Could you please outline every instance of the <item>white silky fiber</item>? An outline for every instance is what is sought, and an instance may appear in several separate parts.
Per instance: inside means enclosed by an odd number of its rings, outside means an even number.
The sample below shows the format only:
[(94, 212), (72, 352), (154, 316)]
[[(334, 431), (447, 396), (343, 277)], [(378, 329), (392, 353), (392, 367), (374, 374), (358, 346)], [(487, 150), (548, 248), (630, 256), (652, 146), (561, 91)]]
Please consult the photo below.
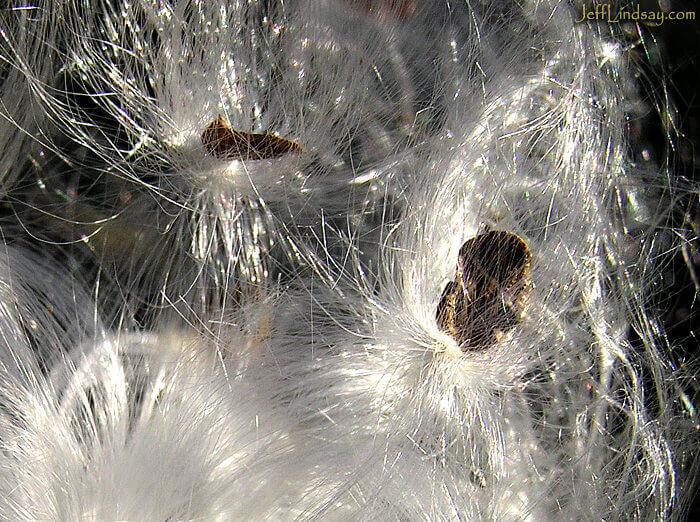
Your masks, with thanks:
[(671, 126), (674, 101), (644, 88), (651, 79), (642, 54), (644, 29), (597, 20), (579, 21), (583, 4), (556, 0), (493, 1), (401, 0), (84, 0), (11, 2), (0, 13), (0, 521), (389, 520), (403, 521), (684, 520), (694, 492), (698, 464), (697, 361), (683, 355), (663, 323), (666, 267), (697, 238), (678, 203), (697, 197), (699, 186), (673, 172), (674, 136), (665, 134), (666, 152), (641, 151), (633, 132), (652, 132), (638, 122), (651, 112)]

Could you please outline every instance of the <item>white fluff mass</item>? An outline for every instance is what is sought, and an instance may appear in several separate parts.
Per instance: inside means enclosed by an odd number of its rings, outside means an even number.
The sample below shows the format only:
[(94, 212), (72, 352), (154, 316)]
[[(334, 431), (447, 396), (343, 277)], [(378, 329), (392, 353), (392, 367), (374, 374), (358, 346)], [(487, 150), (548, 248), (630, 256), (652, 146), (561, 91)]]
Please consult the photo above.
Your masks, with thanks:
[[(687, 385), (695, 370), (681, 366), (659, 318), (660, 274), (680, 244), (672, 227), (675, 201), (699, 187), (679, 186), (663, 159), (640, 161), (627, 129), (645, 109), (630, 36), (601, 23), (575, 23), (581, 5), (557, 0), (459, 2), (407, 0), (174, 0), (9, 2), (0, 12), (0, 206), (0, 520), (682, 520), (694, 489), (699, 423)], [(454, 279), (462, 245), (492, 230), (518, 235), (532, 254), (521, 317), (481, 345), (466, 344), (438, 323), (444, 289)], [(232, 131), (295, 144), (294, 152), (215, 155), (204, 132), (219, 116)], [(495, 244), (490, 268), (498, 270), (504, 254)]]

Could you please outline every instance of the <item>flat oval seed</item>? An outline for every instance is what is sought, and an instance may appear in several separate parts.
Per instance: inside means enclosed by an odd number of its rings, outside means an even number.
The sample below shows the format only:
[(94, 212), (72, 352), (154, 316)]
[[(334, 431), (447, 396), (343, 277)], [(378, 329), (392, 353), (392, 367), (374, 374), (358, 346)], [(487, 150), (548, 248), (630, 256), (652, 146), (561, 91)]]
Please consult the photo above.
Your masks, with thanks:
[(517, 235), (504, 231), (489, 231), (467, 241), (460, 248), (455, 279), (449, 282), (443, 291), (436, 313), (436, 317), (439, 327), (450, 334), (460, 345), (463, 351), (480, 350), (486, 349), (498, 341), (502, 335), (520, 322), (530, 288), (529, 274), (531, 259), (531, 253), (526, 243)]
[(222, 115), (220, 115), (207, 126), (202, 135), (202, 141), (207, 151), (216, 158), (230, 160), (254, 160), (275, 158), (291, 152), (304, 152), (303, 148), (296, 142), (270, 134), (254, 133), (232, 130)]

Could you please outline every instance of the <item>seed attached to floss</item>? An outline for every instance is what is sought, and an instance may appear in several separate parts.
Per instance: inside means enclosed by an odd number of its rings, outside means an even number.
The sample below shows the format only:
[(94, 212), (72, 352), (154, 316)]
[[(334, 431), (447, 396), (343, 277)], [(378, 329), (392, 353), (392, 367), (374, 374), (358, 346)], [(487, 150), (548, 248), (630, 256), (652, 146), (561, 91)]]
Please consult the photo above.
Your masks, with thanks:
[(389, 16), (402, 20), (411, 16), (416, 9), (418, 3), (413, 0), (344, 0), (348, 3), (358, 8), (367, 13), (371, 13), (381, 19), (385, 18)]
[(437, 308), (436, 318), (440, 328), (450, 334), (460, 345), (463, 352), (487, 349), (500, 339), (502, 335), (520, 322), (530, 288), (529, 276), (531, 253), (526, 243), (517, 235), (504, 231), (491, 231), (466, 241), (460, 248), (455, 279), (446, 285)]
[(270, 134), (248, 132), (233, 130), (222, 115), (219, 116), (207, 126), (202, 135), (202, 141), (208, 152), (217, 158), (228, 160), (254, 160), (275, 158), (291, 152), (304, 152), (303, 148), (296, 142)]

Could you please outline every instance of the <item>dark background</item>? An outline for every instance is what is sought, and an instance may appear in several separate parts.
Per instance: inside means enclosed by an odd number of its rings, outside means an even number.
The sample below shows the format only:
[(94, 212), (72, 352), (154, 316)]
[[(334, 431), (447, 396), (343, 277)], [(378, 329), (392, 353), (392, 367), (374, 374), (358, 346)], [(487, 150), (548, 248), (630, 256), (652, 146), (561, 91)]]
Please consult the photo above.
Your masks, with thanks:
[[(665, 78), (671, 102), (676, 111), (675, 122), (677, 133), (671, 131), (659, 116), (657, 146), (669, 153), (669, 166), (678, 183), (691, 189), (687, 197), (679, 201), (678, 216), (673, 224), (685, 233), (688, 243), (684, 253), (677, 252), (667, 277), (672, 278), (668, 298), (669, 307), (664, 317), (671, 345), (678, 355), (679, 364), (685, 363), (694, 377), (690, 380), (688, 392), (697, 407), (700, 400), (700, 388), (698, 376), (700, 309), (697, 288), (700, 276), (700, 222), (698, 185), (700, 181), (700, 61), (700, 2), (685, 0), (660, 1), (639, 1), (641, 9), (657, 10), (666, 8), (676, 11), (695, 11), (696, 21), (668, 21), (658, 27), (643, 27), (639, 29), (645, 44), (646, 57), (652, 70), (659, 73), (659, 78)], [(700, 497), (696, 494), (688, 514), (687, 520), (700, 520)], [(647, 86), (649, 96), (658, 96), (663, 85), (660, 80), (657, 85)], [(675, 139), (675, 149), (668, 144), (667, 135)]]

